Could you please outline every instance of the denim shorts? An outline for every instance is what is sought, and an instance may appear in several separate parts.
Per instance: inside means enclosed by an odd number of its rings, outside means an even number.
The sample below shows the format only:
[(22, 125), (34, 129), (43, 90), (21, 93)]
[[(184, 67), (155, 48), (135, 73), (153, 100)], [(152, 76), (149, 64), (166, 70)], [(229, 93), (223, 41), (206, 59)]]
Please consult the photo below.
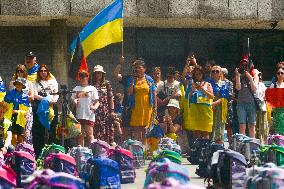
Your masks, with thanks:
[(237, 112), (239, 124), (244, 124), (248, 123), (250, 125), (256, 125), (256, 118), (257, 112), (255, 103), (243, 103), (241, 104), (237, 104), (236, 108), (237, 110)]

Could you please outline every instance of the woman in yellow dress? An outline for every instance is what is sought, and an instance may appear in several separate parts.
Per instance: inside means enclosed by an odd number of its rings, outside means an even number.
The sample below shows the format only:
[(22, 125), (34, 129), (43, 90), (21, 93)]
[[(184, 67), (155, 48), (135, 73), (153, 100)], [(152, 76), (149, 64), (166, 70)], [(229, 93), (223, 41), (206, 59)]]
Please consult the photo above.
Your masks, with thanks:
[(152, 123), (153, 114), (156, 110), (157, 105), (156, 96), (156, 86), (153, 79), (149, 76), (145, 74), (146, 69), (145, 62), (139, 59), (134, 62), (134, 66), (133, 75), (131, 79), (130, 79), (128, 83), (129, 105), (132, 110), (130, 122), (132, 139), (138, 140), (140, 141), (144, 141), (145, 133), (146, 128)]
[(202, 66), (196, 66), (193, 71), (192, 76), (193, 74), (193, 83), (192, 83), (189, 95), (190, 100), (190, 104), (189, 113), (190, 121), (189, 128), (194, 132), (195, 138), (205, 138), (209, 139), (209, 135), (212, 131), (213, 121), (213, 115), (212, 104), (214, 96), (213, 91), (211, 84), (205, 81), (204, 80), (204, 73), (201, 67)]

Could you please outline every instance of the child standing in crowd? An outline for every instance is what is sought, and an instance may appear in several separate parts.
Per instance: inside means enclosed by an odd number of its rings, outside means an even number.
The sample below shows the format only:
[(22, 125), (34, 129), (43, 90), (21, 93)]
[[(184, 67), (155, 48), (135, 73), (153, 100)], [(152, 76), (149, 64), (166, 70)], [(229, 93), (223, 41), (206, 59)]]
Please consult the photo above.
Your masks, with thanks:
[(8, 109), (8, 104), (6, 102), (2, 101), (1, 103), (0, 101), (0, 148), (2, 152), (2, 154), (6, 154), (8, 148), (11, 144), (12, 138), (12, 131), (11, 133), (12, 122), (10, 121), (4, 116)]
[[(89, 82), (89, 73), (82, 70), (79, 74), (79, 81), (80, 85), (75, 87), (73, 90), (77, 93), (73, 93), (71, 98), (76, 106), (76, 117), (81, 124), (82, 133), (79, 137), (79, 139), (78, 143), (82, 146), (88, 146), (94, 138), (93, 132), (93, 128), (95, 123), (95, 111), (98, 107), (99, 106), (97, 89), (93, 86), (89, 85), (88, 80)], [(84, 140), (85, 138), (86, 136), (86, 141)]]
[(5, 102), (9, 103), (8, 116), (7, 118), (12, 121), (12, 129), (11, 127), (12, 133), (12, 144), (15, 146), (20, 143), (24, 142), (24, 138), (26, 123), (26, 115), (28, 112), (29, 106), (28, 95), (23, 92), (23, 89), (27, 88), (26, 87), (26, 80), (23, 78), (17, 78), (12, 84), (16, 87), (10, 91), (8, 91), (4, 99)]

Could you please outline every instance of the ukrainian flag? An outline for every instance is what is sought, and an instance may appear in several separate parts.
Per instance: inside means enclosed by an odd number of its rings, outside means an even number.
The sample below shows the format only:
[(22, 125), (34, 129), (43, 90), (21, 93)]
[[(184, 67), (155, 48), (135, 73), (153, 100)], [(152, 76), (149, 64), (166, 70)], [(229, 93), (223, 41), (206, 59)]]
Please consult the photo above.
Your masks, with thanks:
[[(115, 43), (123, 41), (123, 0), (116, 0), (110, 4), (101, 11), (86, 25), (80, 33), (80, 38), (84, 53), (86, 57), (90, 54), (95, 50), (100, 49), (112, 43)], [(76, 45), (76, 41), (74, 40), (71, 45), (71, 54), (73, 54)]]

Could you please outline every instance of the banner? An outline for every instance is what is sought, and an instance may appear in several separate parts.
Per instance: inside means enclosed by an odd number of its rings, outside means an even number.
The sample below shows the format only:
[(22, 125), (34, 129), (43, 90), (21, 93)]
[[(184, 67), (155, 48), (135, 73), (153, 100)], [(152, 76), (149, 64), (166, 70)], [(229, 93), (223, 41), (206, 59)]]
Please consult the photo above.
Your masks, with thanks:
[(284, 108), (284, 88), (271, 88), (267, 89), (265, 93), (266, 101), (269, 106), (273, 108)]

